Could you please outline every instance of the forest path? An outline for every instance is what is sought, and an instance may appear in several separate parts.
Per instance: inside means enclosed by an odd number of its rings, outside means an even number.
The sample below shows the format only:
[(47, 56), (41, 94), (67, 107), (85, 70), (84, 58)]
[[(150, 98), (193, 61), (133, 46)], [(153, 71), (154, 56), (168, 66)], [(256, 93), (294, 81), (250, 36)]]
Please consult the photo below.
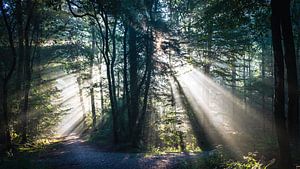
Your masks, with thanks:
[(171, 153), (163, 155), (154, 155), (148, 156), (143, 153), (128, 153), (112, 152), (108, 152), (98, 147), (89, 144), (85, 141), (78, 137), (74, 135), (68, 137), (55, 148), (46, 153), (41, 154), (38, 159), (37, 163), (46, 166), (43, 168), (52, 169), (70, 169), (68, 168), (77, 169), (170, 169), (181, 168), (177, 165), (179, 165), (180, 161), (190, 159), (195, 159), (209, 154), (207, 153), (190, 154), (178, 153)]

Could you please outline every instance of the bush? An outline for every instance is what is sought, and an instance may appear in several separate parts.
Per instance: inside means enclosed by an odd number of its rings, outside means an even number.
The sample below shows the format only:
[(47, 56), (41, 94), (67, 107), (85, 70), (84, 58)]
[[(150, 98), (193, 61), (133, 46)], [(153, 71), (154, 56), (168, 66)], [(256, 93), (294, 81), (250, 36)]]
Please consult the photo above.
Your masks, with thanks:
[(257, 154), (255, 153), (248, 153), (248, 155), (243, 157), (244, 160), (242, 161), (229, 161), (226, 168), (229, 169), (266, 169), (273, 164), (274, 164), (275, 160), (276, 159), (272, 159), (270, 162), (266, 163), (262, 161), (264, 160), (257, 160)]
[(195, 160), (189, 159), (191, 160), (184, 160), (179, 163), (178, 168), (183, 169), (235, 169), (266, 169), (275, 163), (275, 159), (270, 160), (272, 161), (267, 162), (261, 159), (257, 161), (257, 153), (253, 153), (249, 152), (247, 156), (244, 156), (242, 161), (235, 161), (229, 158), (225, 152), (223, 151), (222, 147), (217, 147), (217, 149), (210, 152), (208, 152), (199, 158)]
[(226, 166), (226, 162), (224, 154), (222, 147), (216, 147), (218, 148), (210, 152), (204, 152), (202, 156), (199, 158), (195, 159), (191, 159), (187, 161), (186, 160), (179, 163), (179, 167), (177, 168), (184, 169), (224, 169)]

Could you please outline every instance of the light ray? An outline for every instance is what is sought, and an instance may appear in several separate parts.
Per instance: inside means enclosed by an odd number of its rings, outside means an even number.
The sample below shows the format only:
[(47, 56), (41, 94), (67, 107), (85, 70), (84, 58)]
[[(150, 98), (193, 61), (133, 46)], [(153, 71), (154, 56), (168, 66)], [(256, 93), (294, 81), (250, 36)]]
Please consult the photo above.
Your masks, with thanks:
[[(80, 130), (77, 129), (83, 129), (84, 117), (87, 112), (86, 113), (85, 107), (89, 107), (89, 101), (87, 93), (83, 90), (82, 96), (82, 100), (80, 99), (79, 88), (80, 87), (83, 88), (84, 83), (80, 86), (79, 86), (77, 80), (77, 75), (75, 74), (66, 74), (68, 73), (62, 71), (58, 71), (59, 75), (56, 76), (60, 77), (55, 80), (56, 84), (55, 85), (57, 89), (58, 89), (60, 94), (60, 98), (56, 100), (53, 100), (53, 103), (58, 104), (59, 104), (61, 108), (66, 109), (66, 113), (63, 116), (61, 121), (57, 126), (55, 130), (56, 130), (56, 135), (63, 137), (72, 134), (80, 134)], [(77, 126), (82, 126), (80, 127)]]
[[(255, 139), (260, 131), (257, 129), (265, 123), (266, 126), (271, 126), (271, 122), (264, 119), (261, 113), (249, 105), (245, 105), (242, 100), (235, 96), (225, 88), (216, 83), (209, 77), (200, 71), (190, 66), (186, 66), (175, 69), (177, 73), (175, 76), (179, 86), (182, 90), (182, 93), (178, 93), (185, 97), (192, 108), (195, 114), (208, 136), (210, 141), (214, 144), (222, 144), (231, 148), (236, 155), (250, 151), (255, 151)], [(253, 126), (253, 120), (255, 124)]]

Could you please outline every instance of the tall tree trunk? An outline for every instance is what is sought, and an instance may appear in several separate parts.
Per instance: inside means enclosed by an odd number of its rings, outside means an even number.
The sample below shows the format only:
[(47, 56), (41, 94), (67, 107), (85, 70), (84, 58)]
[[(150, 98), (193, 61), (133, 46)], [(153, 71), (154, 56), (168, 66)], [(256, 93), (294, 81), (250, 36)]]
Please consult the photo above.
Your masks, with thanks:
[(212, 55), (212, 32), (213, 34), (212, 28), (212, 24), (209, 20), (208, 23), (209, 21), (208, 26), (208, 35), (207, 39), (208, 37), (207, 42), (207, 52), (206, 61), (204, 69), (205, 74), (207, 74), (207, 76), (210, 72), (211, 63)]
[(111, 61), (109, 58), (109, 50), (110, 52), (109, 45), (109, 28), (108, 17), (106, 13), (102, 15), (102, 18), (104, 22), (105, 28), (105, 35), (103, 40), (104, 46), (105, 52), (104, 50), (103, 56), (105, 61), (106, 67), (106, 72), (108, 83), (109, 95), (111, 107), (112, 116), (112, 120), (113, 136), (114, 144), (116, 144), (119, 142), (118, 129), (117, 116), (118, 116), (116, 108), (115, 95), (114, 90), (115, 92), (113, 81), (114, 77), (112, 73), (114, 69), (113, 70), (114, 65), (113, 62), (115, 61)]
[(247, 90), (246, 75), (246, 66), (247, 68), (246, 63), (246, 54), (244, 54), (243, 57), (243, 97), (244, 111), (245, 115), (247, 112), (246, 113), (247, 109), (246, 107), (247, 105)]
[(138, 57), (136, 49), (136, 32), (135, 28), (131, 25), (129, 27), (128, 33), (129, 31), (129, 61), (130, 69), (129, 67), (130, 81), (130, 110), (129, 115), (130, 115), (129, 119), (129, 123), (130, 137), (131, 137), (133, 146), (137, 146), (136, 142), (136, 139), (134, 139), (134, 131), (135, 131), (134, 127), (136, 124), (137, 119), (139, 112), (139, 100), (138, 85), (137, 80), (138, 82), (137, 65), (137, 59)]
[(288, 93), (288, 125), (289, 133), (292, 139), (293, 140), (297, 138), (299, 127), (298, 103), (297, 98), (297, 89), (298, 85), (297, 78), (297, 70), (296, 61), (295, 48), (292, 29), (290, 10), (290, 0), (285, 0), (287, 1), (282, 1), (281, 10), (282, 14), (281, 16), (281, 20), (282, 26), (281, 24), (283, 38), (284, 48), (285, 60), (287, 71)]
[(96, 113), (95, 102), (94, 91), (93, 74), (94, 59), (95, 55), (95, 46), (96, 42), (95, 33), (94, 24), (92, 24), (91, 27), (92, 27), (91, 31), (92, 35), (92, 55), (90, 57), (90, 93), (91, 105), (92, 121), (92, 126), (95, 131), (96, 128)]
[(274, 112), (275, 124), (279, 147), (279, 168), (292, 169), (292, 166), (290, 150), (288, 133), (286, 127), (285, 121), (284, 90), (284, 69), (283, 52), (281, 38), (280, 12), (281, 8), (279, 8), (280, 4), (280, 0), (272, 0), (271, 4), (272, 8), (271, 29), (272, 27), (272, 39), (274, 55), (274, 64), (275, 86)]
[[(127, 59), (128, 61), (127, 52), (127, 38), (128, 30), (128, 26), (124, 21), (124, 27), (123, 44), (123, 97), (124, 107), (128, 108), (127, 109), (127, 118), (128, 120), (127, 125), (128, 123), (127, 127), (129, 127), (130, 116), (130, 98), (128, 84), (128, 70), (127, 65), (128, 67)], [(127, 129), (131, 130), (129, 128)]]
[(99, 80), (100, 96), (100, 107), (102, 113), (104, 109), (104, 100), (103, 85), (102, 70), (102, 59), (103, 61), (101, 54), (98, 58), (98, 64), (99, 76)]
[(152, 31), (150, 27), (148, 31), (148, 36), (146, 42), (146, 67), (145, 72), (146, 74), (145, 87), (143, 99), (143, 103), (141, 112), (138, 117), (137, 125), (137, 129), (136, 136), (135, 136), (138, 141), (142, 139), (142, 135), (143, 125), (145, 123), (145, 119), (147, 110), (147, 106), (148, 102), (150, 85), (151, 81), (152, 69), (152, 64), (153, 46), (153, 40)]
[[(115, 127), (114, 128), (114, 133), (115, 131), (118, 138), (119, 136), (119, 130), (120, 132), (119, 123), (119, 118), (118, 103), (116, 94), (116, 90), (115, 73), (115, 69), (116, 53), (116, 35), (115, 37), (116, 32), (117, 20), (116, 18), (113, 24), (112, 37), (112, 54), (110, 70), (111, 78), (111, 88), (113, 104), (112, 106), (114, 107), (113, 116), (113, 122)], [(116, 143), (119, 142), (119, 137), (117, 141)]]
[(27, 141), (26, 140), (26, 130), (22, 127), (27, 124), (25, 122), (24, 109), (24, 105), (25, 99), (24, 97), (26, 94), (23, 87), (26, 80), (25, 79), (25, 75), (24, 66), (25, 68), (24, 59), (24, 52), (25, 54), (24, 47), (24, 30), (23, 19), (24, 21), (23, 14), (22, 2), (21, 0), (17, 0), (16, 3), (16, 20), (17, 24), (18, 44), (18, 60), (17, 64), (16, 81), (16, 87), (17, 97), (20, 102), (18, 103), (18, 107), (20, 115), (20, 120), (17, 129), (21, 136), (21, 142)]
[(24, 77), (23, 82), (24, 80), (23, 93), (24, 91), (23, 98), (23, 103), (21, 111), (22, 127), (21, 140), (22, 144), (27, 142), (28, 118), (28, 113), (29, 95), (31, 83), (31, 51), (30, 36), (30, 32), (33, 34), (33, 30), (32, 32), (30, 31), (31, 27), (32, 23), (31, 24), (32, 16), (34, 9), (34, 4), (32, 4), (31, 0), (28, 0), (26, 6), (27, 10), (26, 12), (27, 16), (26, 25), (25, 23), (24, 38), (25, 45), (24, 54), (24, 62), (23, 73)]
[(77, 82), (79, 90), (78, 93), (79, 91), (79, 95), (80, 103), (82, 111), (83, 119), (87, 118), (86, 117), (86, 113), (84, 101), (83, 96), (84, 96), (83, 92), (83, 88), (82, 85), (83, 87), (83, 82), (80, 71), (82, 70), (79, 70), (79, 73), (77, 78)]
[[(262, 44), (262, 48), (261, 63), (261, 78), (263, 86), (265, 86), (265, 70), (266, 72), (265, 67), (265, 59), (266, 55), (265, 42), (263, 38)], [(266, 120), (266, 110), (265, 105), (266, 99), (265, 94), (265, 90), (262, 90), (261, 94), (262, 99), (262, 103), (261, 107), (263, 115), (263, 130), (265, 133), (265, 128), (266, 128), (265, 124)]]
[(8, 36), (9, 46), (11, 50), (12, 59), (12, 63), (8, 70), (0, 70), (4, 72), (4, 74), (0, 80), (0, 131), (0, 143), (4, 143), (6, 151), (10, 151), (12, 147), (11, 144), (11, 137), (9, 127), (8, 104), (7, 99), (8, 101), (8, 83), (10, 80), (14, 71), (16, 66), (17, 54), (14, 44), (13, 33), (13, 29), (9, 23), (9, 22), (6, 15), (7, 14), (4, 8), (3, 1), (4, 0), (0, 0), (0, 8), (2, 16), (7, 32)]
[[(24, 78), (23, 80), (24, 62), (24, 37), (23, 14), (22, 2), (21, 0), (17, 0), (16, 3), (16, 20), (17, 24), (18, 42), (18, 56), (17, 75), (17, 80), (16, 82), (17, 94), (20, 100), (21, 98), (22, 100), (21, 95), (22, 85)], [(21, 105), (20, 103), (20, 107), (21, 109)]]
[(7, 89), (7, 85), (8, 81), (6, 80), (5, 79), (2, 83), (1, 87), (0, 92), (1, 110), (0, 128), (1, 136), (0, 141), (0, 143), (4, 143), (5, 147), (4, 147), (6, 151), (10, 151), (12, 147), (11, 142), (11, 136), (9, 126), (8, 109), (8, 101), (7, 103), (8, 98)]
[[(100, 103), (101, 109), (102, 114), (104, 109), (105, 109), (104, 104), (104, 97), (103, 86), (103, 82), (102, 73), (101, 72), (102, 68), (101, 67), (103, 66), (100, 65), (99, 67), (101, 68), (99, 69), (100, 71), (100, 80), (99, 84), (100, 92), (100, 99), (101, 101)], [(101, 62), (100, 63), (101, 65)]]
[(31, 48), (29, 44), (28, 34), (27, 30), (25, 36), (25, 50), (24, 69), (24, 82), (23, 93), (24, 91), (23, 98), (23, 103), (21, 111), (22, 127), (22, 132), (21, 137), (22, 138), (21, 142), (26, 144), (27, 140), (28, 114), (29, 95), (31, 83)]
[[(236, 67), (234, 62), (232, 65), (232, 92), (233, 96), (235, 96), (236, 90), (236, 84), (237, 86), (236, 81), (236, 77), (237, 73), (236, 72)], [(234, 119), (235, 115), (235, 110), (236, 112), (235, 107), (236, 101), (235, 97), (233, 97), (232, 108), (232, 116)]]

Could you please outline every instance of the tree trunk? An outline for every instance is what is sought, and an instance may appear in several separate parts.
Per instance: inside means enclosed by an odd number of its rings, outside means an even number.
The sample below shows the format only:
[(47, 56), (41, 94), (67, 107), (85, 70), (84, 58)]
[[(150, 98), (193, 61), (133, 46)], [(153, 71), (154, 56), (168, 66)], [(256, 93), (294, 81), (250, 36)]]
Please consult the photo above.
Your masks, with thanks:
[(113, 66), (114, 68), (113, 62), (115, 61), (110, 61), (109, 56), (109, 28), (108, 17), (106, 13), (102, 16), (105, 26), (105, 35), (103, 40), (105, 45), (104, 59), (105, 61), (106, 67), (107, 81), (108, 79), (109, 96), (111, 105), (112, 119), (113, 136), (114, 144), (116, 144), (119, 142), (118, 129), (117, 116), (118, 116), (116, 108), (115, 95), (114, 90), (115, 92), (113, 81), (114, 78), (112, 73), (114, 70)]
[(82, 70), (79, 70), (79, 73), (77, 78), (77, 82), (79, 90), (78, 93), (79, 91), (80, 106), (81, 104), (83, 119), (87, 118), (86, 117), (86, 113), (83, 97), (83, 90), (82, 88), (83, 82), (80, 71)]
[[(103, 79), (101, 75), (100, 77), (99, 87), (100, 89), (100, 94), (101, 104), (100, 102), (101, 108), (101, 112), (103, 112), (104, 108), (105, 110), (104, 103), (104, 99), (103, 84)], [(100, 68), (100, 73), (102, 69), (101, 70), (101, 65)]]
[(6, 12), (3, 5), (3, 0), (0, 0), (0, 8), (2, 16), (2, 17), (4, 21), (8, 36), (9, 44), (9, 46), (11, 50), (12, 59), (12, 63), (8, 71), (4, 70), (2, 71), (5, 72), (3, 77), (1, 77), (0, 84), (0, 105), (0, 132), (1, 132), (0, 136), (0, 140), (5, 146), (5, 151), (10, 151), (12, 147), (11, 144), (11, 137), (9, 127), (8, 105), (8, 101), (7, 103), (8, 97), (8, 86), (7, 88), (8, 83), (11, 78), (16, 66), (17, 54), (14, 44), (13, 33), (14, 29), (10, 27), (9, 22), (6, 15)]
[[(236, 84), (237, 86), (236, 81), (236, 77), (237, 73), (236, 72), (236, 67), (234, 62), (232, 65), (232, 95), (235, 96), (236, 92)], [(237, 116), (235, 116), (235, 110), (236, 112), (235, 108), (236, 104), (235, 106), (237, 99), (236, 101), (235, 97), (233, 97), (232, 108), (232, 116), (233, 118)]]
[(135, 131), (134, 127), (136, 124), (137, 119), (139, 112), (139, 100), (138, 85), (137, 81), (138, 81), (137, 67), (138, 61), (137, 59), (138, 57), (136, 49), (136, 30), (130, 25), (128, 30), (129, 34), (129, 61), (130, 69), (129, 67), (130, 81), (130, 99), (129, 126), (130, 138), (131, 136), (133, 146), (137, 146), (136, 142), (137, 140), (135, 139), (134, 132)]
[[(127, 115), (126, 113), (127, 117), (128, 120), (126, 124), (128, 125), (126, 126), (129, 127), (130, 116), (130, 98), (128, 84), (128, 70), (127, 65), (128, 67), (127, 59), (128, 61), (127, 52), (127, 38), (128, 30), (128, 26), (124, 21), (124, 27), (123, 44), (123, 104), (124, 102), (123, 106), (126, 107)], [(128, 128), (127, 132), (128, 131), (131, 130)]]
[[(22, 96), (20, 93), (22, 89), (23, 78), (24, 60), (24, 35), (23, 16), (22, 0), (17, 0), (16, 3), (16, 20), (17, 24), (18, 42), (18, 57), (17, 74), (16, 87), (18, 94), (19, 99), (23, 99), (20, 97)], [(20, 102), (20, 106), (21, 108), (21, 104)]]
[(22, 110), (21, 109), (22, 128), (22, 132), (21, 137), (22, 139), (21, 142), (26, 144), (27, 140), (28, 114), (29, 95), (31, 83), (31, 48), (29, 44), (28, 33), (26, 30), (25, 32), (27, 32), (25, 35), (25, 50), (24, 69), (24, 86), (23, 90), (24, 90)]
[(113, 25), (112, 36), (112, 54), (110, 70), (111, 78), (111, 88), (113, 104), (112, 106), (114, 107), (113, 115), (114, 131), (117, 138), (118, 138), (116, 143), (119, 142), (119, 134), (120, 130), (119, 125), (119, 116), (118, 103), (116, 94), (116, 90), (115, 73), (114, 75), (115, 70), (114, 67), (115, 69), (116, 54), (116, 35), (115, 37), (116, 31), (117, 20), (116, 18)]
[(7, 92), (7, 85), (8, 81), (4, 80), (6, 81), (3, 81), (1, 86), (1, 90), (0, 95), (1, 93), (1, 100), (0, 98), (1, 104), (1, 116), (0, 123), (1, 141), (0, 143), (4, 143), (5, 147), (3, 148), (7, 151), (10, 151), (12, 147), (11, 142), (11, 136), (9, 126), (8, 109), (8, 105), (7, 101), (8, 97)]
[(102, 70), (102, 56), (100, 55), (98, 59), (98, 63), (99, 67), (98, 65), (99, 75), (99, 79), (101, 80), (99, 80), (100, 96), (100, 108), (102, 113), (104, 109), (104, 100), (103, 85)]
[[(264, 39), (263, 39), (262, 43), (262, 47), (261, 64), (261, 78), (263, 86), (265, 86), (265, 70), (266, 72), (265, 67), (265, 62), (266, 52)], [(263, 130), (265, 133), (266, 125), (265, 127), (266, 117), (266, 110), (265, 105), (266, 99), (265, 94), (265, 90), (262, 90), (261, 94), (262, 99), (262, 103), (261, 108), (263, 115)]]
[(22, 126), (21, 140), (22, 144), (27, 142), (28, 126), (28, 109), (29, 99), (29, 95), (31, 84), (31, 50), (30, 37), (31, 21), (34, 8), (33, 4), (32, 4), (31, 0), (27, 0), (27, 9), (26, 14), (27, 12), (27, 18), (25, 26), (24, 37), (25, 46), (24, 53), (24, 65), (23, 69), (24, 77), (23, 76), (24, 80), (23, 93), (24, 91), (23, 98), (23, 103), (21, 112)]
[(95, 43), (96, 43), (94, 24), (92, 24), (91, 27), (92, 27), (91, 31), (92, 35), (92, 55), (90, 57), (90, 93), (91, 105), (92, 121), (92, 125), (94, 131), (96, 128), (96, 111), (95, 104), (94, 91), (93, 74), (93, 69), (95, 53)]
[(137, 126), (136, 138), (137, 140), (141, 140), (142, 139), (142, 135), (143, 125), (145, 122), (145, 115), (147, 111), (147, 107), (149, 94), (150, 85), (151, 81), (152, 69), (152, 64), (153, 46), (153, 40), (152, 31), (150, 27), (148, 33), (148, 37), (146, 41), (146, 67), (145, 74), (146, 72), (145, 88), (144, 92), (142, 109), (137, 122), (138, 123)]
[(294, 44), (292, 28), (290, 10), (290, 0), (287, 0), (282, 2), (281, 9), (282, 14), (281, 16), (281, 20), (282, 26), (281, 24), (282, 31), (284, 48), (285, 53), (284, 51), (285, 57), (284, 55), (287, 71), (288, 95), (288, 124), (289, 134), (292, 140), (296, 139), (299, 127), (298, 121), (299, 121), (298, 111), (297, 90), (298, 85), (297, 78), (297, 68), (296, 63), (295, 46)]
[(20, 100), (18, 107), (20, 115), (20, 119), (19, 124), (17, 128), (18, 132), (20, 132), (21, 138), (21, 143), (25, 143), (26, 141), (26, 121), (25, 123), (26, 118), (24, 112), (26, 108), (25, 105), (26, 99), (24, 98), (26, 94), (26, 90), (24, 90), (25, 82), (26, 81), (25, 76), (25, 72), (24, 67), (25, 69), (24, 58), (24, 52), (25, 54), (24, 45), (24, 36), (23, 15), (22, 2), (21, 0), (17, 0), (16, 3), (16, 20), (17, 24), (18, 44), (18, 60), (16, 76), (16, 88), (17, 96), (18, 100)]
[(207, 47), (207, 53), (205, 66), (204, 70), (205, 74), (209, 75), (210, 71), (211, 64), (212, 54), (212, 32), (213, 34), (212, 28), (212, 24), (209, 20), (208, 23), (209, 21), (208, 26), (208, 32)]
[(275, 86), (274, 111), (275, 124), (279, 147), (279, 168), (292, 169), (292, 166), (290, 150), (288, 133), (286, 127), (285, 121), (284, 88), (284, 70), (283, 51), (282, 47), (281, 38), (280, 9), (281, 10), (278, 6), (280, 6), (280, 0), (272, 0), (271, 4), (272, 6), (272, 16), (271, 21), (272, 35), (272, 39), (274, 55), (274, 64)]

